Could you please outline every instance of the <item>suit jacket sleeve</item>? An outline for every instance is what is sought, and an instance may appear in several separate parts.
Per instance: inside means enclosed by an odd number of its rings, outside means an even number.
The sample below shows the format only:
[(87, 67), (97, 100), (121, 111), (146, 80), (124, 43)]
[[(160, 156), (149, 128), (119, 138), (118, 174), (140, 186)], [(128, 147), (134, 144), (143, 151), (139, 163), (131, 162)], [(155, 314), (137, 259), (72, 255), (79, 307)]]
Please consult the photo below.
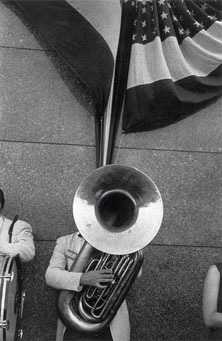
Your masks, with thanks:
[(67, 264), (65, 254), (67, 246), (67, 241), (65, 236), (58, 238), (48, 267), (45, 274), (46, 282), (48, 285), (56, 289), (63, 289), (67, 290), (80, 291), (82, 288), (80, 284), (80, 278), (82, 273), (73, 272), (69, 272), (66, 268)]
[(13, 257), (17, 255), (19, 255), (20, 259), (24, 262), (30, 261), (35, 255), (35, 248), (33, 238), (32, 229), (31, 225), (24, 221), (18, 220), (15, 224), (13, 229), (12, 238), (12, 243), (9, 243), (5, 240), (2, 246), (3, 250), (3, 253), (8, 254), (8, 255)]

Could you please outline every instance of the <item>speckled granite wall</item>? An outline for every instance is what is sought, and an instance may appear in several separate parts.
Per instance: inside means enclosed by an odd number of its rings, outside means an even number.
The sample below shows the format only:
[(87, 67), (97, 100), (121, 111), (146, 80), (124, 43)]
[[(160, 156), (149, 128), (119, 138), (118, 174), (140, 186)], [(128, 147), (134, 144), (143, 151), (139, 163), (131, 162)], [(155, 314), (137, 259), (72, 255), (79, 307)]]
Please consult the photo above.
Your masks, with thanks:
[[(54, 341), (56, 316), (55, 303), (56, 293), (44, 284), (44, 273), (57, 237), (73, 231), (72, 199), (79, 182), (95, 168), (94, 124), (92, 116), (83, 104), (84, 100), (64, 70), (64, 66), (43, 48), (11, 8), (0, 2), (0, 177), (0, 183), (6, 193), (6, 214), (11, 217), (17, 213), (32, 224), (35, 236), (37, 251), (36, 259), (30, 264), (25, 265), (24, 271), (27, 295), (24, 314), (24, 341)], [(159, 233), (150, 246), (146, 248), (143, 275), (135, 284), (129, 294), (129, 302), (132, 326), (132, 341), (207, 341), (207, 332), (203, 325), (201, 313), (201, 298), (203, 282), (207, 269), (211, 263), (222, 259), (222, 235), (221, 231), (222, 211), (222, 154), (222, 128), (221, 99), (209, 108), (172, 126), (152, 132), (119, 136), (115, 153), (115, 161), (122, 164), (134, 166), (147, 173), (157, 184), (162, 194), (165, 208), (163, 224)]]

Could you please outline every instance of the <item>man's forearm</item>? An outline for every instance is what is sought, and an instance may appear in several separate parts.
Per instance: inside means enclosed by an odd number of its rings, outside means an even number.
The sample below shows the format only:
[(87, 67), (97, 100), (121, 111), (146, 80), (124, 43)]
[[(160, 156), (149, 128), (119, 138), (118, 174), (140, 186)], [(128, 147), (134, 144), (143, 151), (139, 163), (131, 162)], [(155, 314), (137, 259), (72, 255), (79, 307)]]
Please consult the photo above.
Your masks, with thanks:
[(33, 258), (35, 254), (35, 249), (34, 244), (31, 240), (29, 243), (10, 243), (4, 242), (4, 244), (0, 245), (0, 253), (13, 257), (19, 255), (20, 259), (25, 262), (28, 261), (29, 261)]
[(63, 290), (68, 290), (79, 291), (83, 288), (80, 284), (80, 280), (82, 273), (72, 272), (71, 272), (57, 268), (49, 267), (47, 270), (45, 275), (46, 283), (50, 286), (56, 289)]

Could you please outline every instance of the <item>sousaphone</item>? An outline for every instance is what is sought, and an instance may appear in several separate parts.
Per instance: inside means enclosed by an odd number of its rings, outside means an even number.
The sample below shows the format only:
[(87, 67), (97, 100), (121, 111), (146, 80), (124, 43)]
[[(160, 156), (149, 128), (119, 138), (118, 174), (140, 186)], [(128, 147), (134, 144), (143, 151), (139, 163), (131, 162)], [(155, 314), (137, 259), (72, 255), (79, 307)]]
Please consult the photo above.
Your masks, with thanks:
[(113, 164), (98, 168), (81, 182), (75, 194), (73, 204), (73, 214), (76, 225), (82, 236), (86, 241), (80, 253), (72, 266), (71, 271), (80, 272), (105, 269), (111, 269), (114, 274), (114, 281), (103, 288), (85, 287), (80, 294), (69, 291), (62, 291), (59, 296), (58, 307), (60, 317), (67, 326), (87, 333), (99, 332), (108, 325), (114, 316), (138, 273), (141, 267), (143, 259), (142, 249), (153, 240), (160, 228), (163, 216), (163, 205), (160, 193), (154, 182), (146, 175), (135, 168)]

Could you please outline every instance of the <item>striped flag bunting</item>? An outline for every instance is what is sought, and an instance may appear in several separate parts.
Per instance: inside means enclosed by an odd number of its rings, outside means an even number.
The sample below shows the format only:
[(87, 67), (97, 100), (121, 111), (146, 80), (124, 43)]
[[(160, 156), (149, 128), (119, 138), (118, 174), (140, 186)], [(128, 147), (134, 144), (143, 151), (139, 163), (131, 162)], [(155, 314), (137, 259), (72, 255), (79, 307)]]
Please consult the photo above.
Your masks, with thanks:
[(222, 95), (222, 0), (122, 0), (123, 16), (128, 19), (123, 21), (122, 36), (120, 41), (123, 57), (119, 56), (121, 61), (119, 69), (120, 79), (126, 78), (122, 91), (126, 86), (123, 114), (123, 131), (127, 133), (155, 129), (172, 123), (184, 118), (209, 104), (215, 99)]

